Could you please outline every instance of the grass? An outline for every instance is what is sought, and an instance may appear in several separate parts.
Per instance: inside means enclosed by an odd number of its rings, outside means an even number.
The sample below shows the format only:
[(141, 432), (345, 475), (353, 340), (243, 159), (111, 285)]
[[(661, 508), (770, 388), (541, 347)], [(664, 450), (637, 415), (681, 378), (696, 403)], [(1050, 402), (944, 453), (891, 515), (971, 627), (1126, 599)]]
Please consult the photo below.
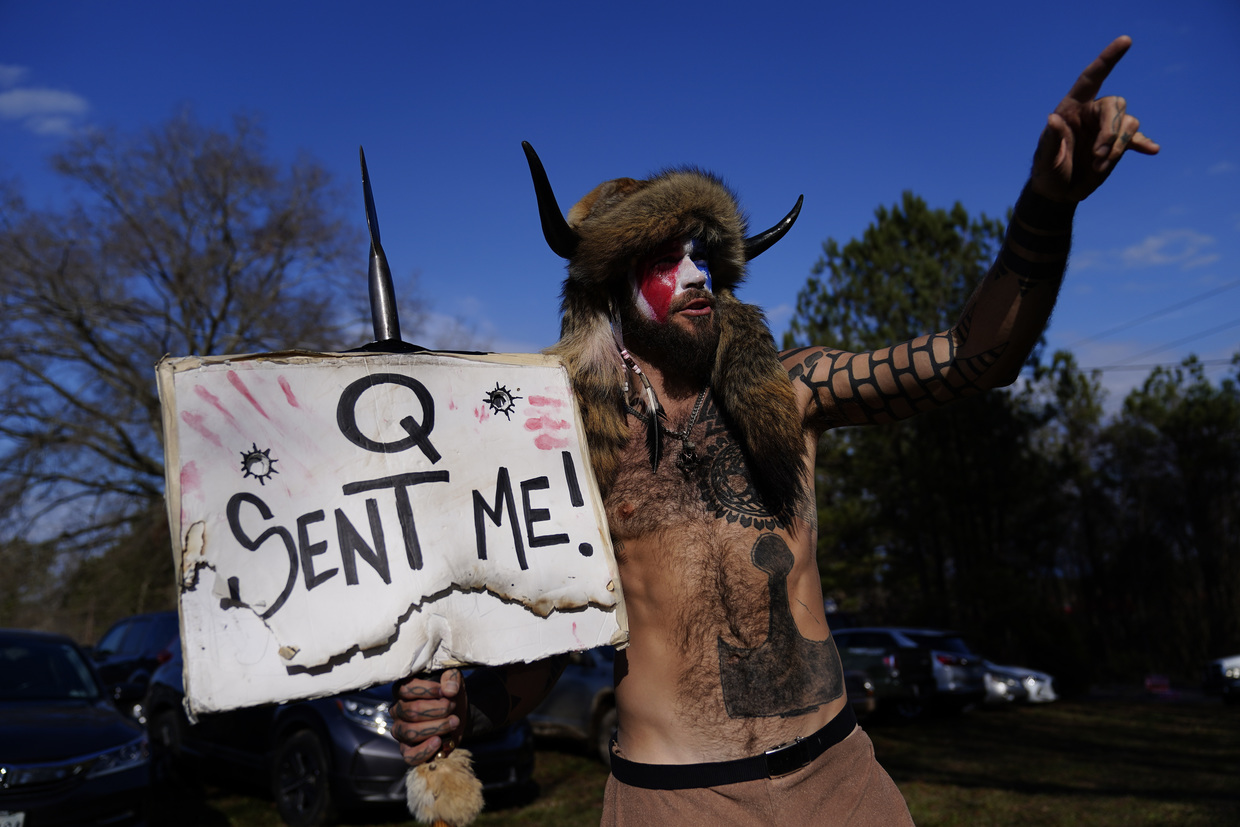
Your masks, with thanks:
[[(879, 758), (904, 793), (918, 827), (1061, 825), (1077, 827), (1117, 827), (1121, 825), (1172, 825), (1179, 827), (1240, 824), (1240, 707), (1225, 707), (1218, 699), (1184, 695), (1172, 700), (1113, 696), (993, 711), (976, 711), (952, 718), (930, 719), (904, 725), (865, 724)], [(476, 823), (480, 827), (507, 825), (570, 827), (598, 824), (606, 772), (598, 762), (568, 746), (540, 748), (535, 768), (536, 797), (492, 802)], [(153, 812), (151, 824), (251, 827), (280, 827), (273, 805), (259, 790), (223, 784), (203, 786), (202, 795)], [(355, 825), (414, 825), (407, 815), (396, 809), (348, 821)]]

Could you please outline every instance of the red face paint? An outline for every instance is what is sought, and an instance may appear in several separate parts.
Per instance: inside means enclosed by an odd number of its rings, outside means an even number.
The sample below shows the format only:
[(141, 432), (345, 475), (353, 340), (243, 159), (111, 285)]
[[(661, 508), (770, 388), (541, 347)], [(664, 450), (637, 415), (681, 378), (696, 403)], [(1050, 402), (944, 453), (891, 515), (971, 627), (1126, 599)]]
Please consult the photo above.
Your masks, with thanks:
[(711, 289), (710, 275), (702, 247), (697, 241), (673, 242), (639, 264), (635, 276), (635, 300), (640, 313), (661, 324), (667, 321), (670, 307), (674, 299), (688, 288)]

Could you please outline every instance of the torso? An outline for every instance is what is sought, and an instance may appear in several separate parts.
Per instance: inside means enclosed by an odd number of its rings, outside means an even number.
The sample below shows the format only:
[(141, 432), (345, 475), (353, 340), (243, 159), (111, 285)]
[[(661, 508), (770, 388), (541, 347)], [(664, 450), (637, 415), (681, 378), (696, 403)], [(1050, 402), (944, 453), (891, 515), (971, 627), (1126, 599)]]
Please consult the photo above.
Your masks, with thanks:
[[(664, 457), (652, 475), (646, 444), (646, 424), (629, 414), (630, 436), (618, 477), (606, 496), (607, 514), (615, 545), (630, 628), (630, 644), (617, 661), (617, 701), (620, 722), (619, 745), (626, 759), (651, 763), (693, 763), (746, 757), (810, 734), (827, 722), (846, 704), (840, 662), (826, 624), (816, 557), (816, 529), (809, 503), (783, 525), (768, 512), (757, 497), (736, 439), (725, 427), (709, 394), (690, 436), (698, 462), (681, 468), (682, 441), (664, 436)], [(667, 425), (677, 431), (689, 419), (689, 406), (678, 406)], [(813, 465), (814, 434), (807, 434), (809, 469)]]

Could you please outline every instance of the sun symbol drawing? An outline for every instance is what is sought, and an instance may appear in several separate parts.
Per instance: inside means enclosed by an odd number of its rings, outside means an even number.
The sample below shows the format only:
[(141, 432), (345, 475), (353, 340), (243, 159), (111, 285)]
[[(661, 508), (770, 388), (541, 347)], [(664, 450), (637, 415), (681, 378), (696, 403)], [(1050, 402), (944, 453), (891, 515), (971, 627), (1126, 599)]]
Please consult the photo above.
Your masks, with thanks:
[(270, 449), (262, 450), (258, 449), (256, 443), (252, 443), (252, 448), (248, 451), (240, 452), (242, 457), (241, 466), (245, 477), (252, 477), (257, 479), (265, 487), (265, 481), (279, 471), (273, 467), (277, 460), (270, 457)]
[(492, 412), (496, 414), (502, 413), (510, 421), (511, 415), (515, 410), (515, 401), (524, 397), (515, 395), (512, 391), (502, 386), (497, 382), (496, 387), (487, 393), (485, 401), (490, 407)]

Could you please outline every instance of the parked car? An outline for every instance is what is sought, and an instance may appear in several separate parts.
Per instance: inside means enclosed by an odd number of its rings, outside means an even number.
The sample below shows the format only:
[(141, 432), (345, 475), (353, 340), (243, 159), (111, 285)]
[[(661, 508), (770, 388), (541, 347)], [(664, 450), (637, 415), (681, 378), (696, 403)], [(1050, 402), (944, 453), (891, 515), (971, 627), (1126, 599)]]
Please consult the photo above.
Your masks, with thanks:
[(1203, 690), (1210, 693), (1220, 693), (1230, 681), (1240, 680), (1240, 654), (1211, 660), (1204, 668), (1202, 686)]
[(1024, 702), (1028, 700), (1028, 692), (1019, 678), (1014, 675), (987, 668), (984, 678), (986, 691), (984, 702), (990, 706), (999, 706)]
[[(988, 660), (983, 662), (987, 670), (987, 703), (1025, 702), (1030, 703), (1045, 703), (1057, 700), (1058, 696), (1053, 687), (1053, 677), (1046, 673), (1024, 667), (996, 665)], [(999, 682), (1010, 688), (1011, 696), (1006, 698), (1005, 692), (996, 687)], [(998, 696), (992, 698), (992, 691)]]
[(67, 824), (135, 825), (143, 823), (150, 778), (148, 739), (141, 727), (121, 712), (109, 696), (82, 649), (67, 636), (20, 630), (0, 630), (0, 824), (30, 827)]
[(179, 635), (179, 620), (177, 611), (162, 611), (129, 616), (121, 619), (110, 627), (90, 650), (90, 656), (103, 683), (125, 710), (136, 717), (141, 712), (134, 707), (141, 701), (152, 673), (171, 657), (169, 646)]
[(890, 717), (908, 720), (920, 716), (935, 691), (935, 683), (928, 650), (904, 641), (884, 628), (853, 628), (833, 629), (832, 633), (847, 676), (852, 673), (865, 675), (873, 691), (876, 710)]
[[(320, 699), (261, 706), (201, 715), (192, 726), (184, 712), (181, 647), (179, 637), (172, 646), (173, 657), (153, 674), (144, 708), (159, 778), (174, 777), (190, 762), (205, 759), (266, 776), (281, 819), (293, 827), (331, 823), (340, 811), (407, 801), (404, 780), (406, 766), (390, 730), (391, 683)], [(474, 771), (486, 794), (520, 790), (530, 785), (534, 761), (533, 735), (528, 723), (524, 721), (491, 734), (467, 739), (462, 745), (474, 754)]]
[(613, 670), (616, 653), (612, 646), (605, 646), (583, 651), (570, 653), (568, 663), (559, 680), (545, 699), (528, 717), (536, 736), (575, 740), (583, 744), (605, 764), (610, 764), (610, 742), (617, 725)]
[[(528, 717), (535, 734), (540, 737), (565, 739), (579, 743), (606, 765), (610, 763), (610, 743), (617, 726), (614, 685), (614, 668), (616, 650), (609, 645), (588, 650), (569, 653), (569, 661), (561, 677), (546, 698)], [(849, 700), (860, 719), (874, 711), (876, 703), (874, 687), (864, 672), (845, 672), (845, 682)]]
[(877, 698), (874, 685), (866, 673), (855, 670), (847, 670), (844, 674), (844, 679), (847, 696), (855, 714), (859, 721), (865, 719), (875, 712), (877, 708)]
[[(834, 634), (845, 668), (865, 668), (858, 660), (858, 656), (892, 658), (891, 665), (886, 664), (889, 684), (901, 692), (894, 697), (905, 697), (904, 703), (913, 711), (918, 702), (931, 704), (944, 711), (954, 712), (983, 701), (986, 695), (985, 668), (982, 658), (973, 652), (956, 632), (933, 629), (894, 627), (864, 627), (844, 629)], [(924, 663), (929, 661), (931, 681), (924, 680)]]

